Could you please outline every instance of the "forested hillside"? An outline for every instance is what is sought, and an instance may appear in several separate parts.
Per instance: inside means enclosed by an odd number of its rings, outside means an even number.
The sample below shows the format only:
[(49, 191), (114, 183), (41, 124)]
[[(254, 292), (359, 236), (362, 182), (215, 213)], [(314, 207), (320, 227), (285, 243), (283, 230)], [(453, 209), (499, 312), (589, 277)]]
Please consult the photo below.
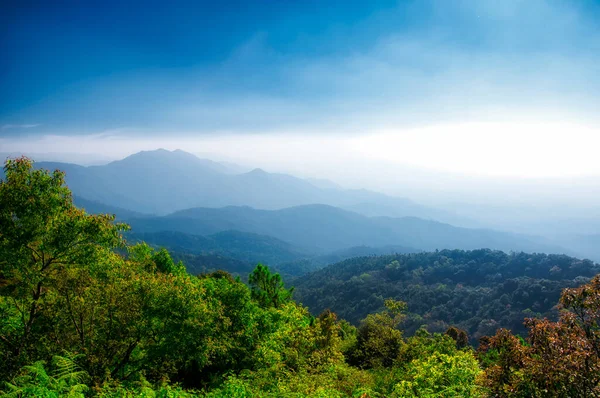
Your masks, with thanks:
[[(4, 179), (0, 183), (0, 393), (8, 397), (363, 397), (590, 397), (600, 395), (600, 338), (596, 332), (600, 326), (600, 276), (577, 288), (564, 290), (559, 300), (563, 310), (559, 321), (527, 319), (528, 336), (524, 342), (502, 328), (492, 337), (482, 337), (477, 352), (468, 345), (468, 333), (452, 325), (441, 333), (431, 333), (422, 327), (410, 338), (401, 328), (418, 303), (409, 296), (408, 303), (386, 297), (354, 327), (327, 309), (314, 317), (307, 308), (291, 298), (295, 290), (286, 286), (280, 276), (259, 263), (249, 275), (247, 284), (223, 271), (193, 276), (165, 250), (155, 250), (144, 243), (128, 245), (122, 235), (130, 228), (110, 215), (90, 215), (75, 206), (62, 174), (33, 170), (31, 161), (24, 158), (6, 162)], [(515, 291), (509, 300), (543, 300), (544, 307), (554, 293), (553, 282), (585, 283), (598, 266), (563, 256), (509, 255), (488, 250), (468, 252), (452, 251), (355, 259), (326, 269), (299, 281), (300, 292), (320, 277), (325, 287), (343, 286), (342, 277), (369, 283), (372, 278), (387, 288), (384, 276), (396, 281), (406, 278), (417, 282), (415, 292), (439, 279), (434, 290), (418, 296), (421, 301), (430, 293), (449, 300), (446, 288), (479, 290), (481, 307), (494, 294), (491, 286), (472, 287), (494, 282), (506, 292)], [(357, 288), (340, 298), (349, 302), (362, 290)], [(526, 298), (522, 280), (533, 297)], [(365, 291), (371, 292), (374, 286), (367, 283)]]
[(600, 272), (600, 265), (587, 260), (580, 260), (562, 255), (514, 253), (510, 254), (487, 249), (473, 251), (451, 250), (423, 253), (352, 258), (295, 280), (295, 297), (315, 313), (330, 309), (346, 320), (356, 324), (368, 314), (383, 308), (385, 297), (408, 302), (408, 315), (402, 326), (410, 335), (423, 325), (430, 331), (443, 331), (453, 324), (467, 331), (473, 344), (482, 336), (492, 334), (499, 328), (506, 328), (525, 336), (524, 317), (548, 317), (555, 320), (558, 315), (556, 304), (564, 288), (579, 286)]

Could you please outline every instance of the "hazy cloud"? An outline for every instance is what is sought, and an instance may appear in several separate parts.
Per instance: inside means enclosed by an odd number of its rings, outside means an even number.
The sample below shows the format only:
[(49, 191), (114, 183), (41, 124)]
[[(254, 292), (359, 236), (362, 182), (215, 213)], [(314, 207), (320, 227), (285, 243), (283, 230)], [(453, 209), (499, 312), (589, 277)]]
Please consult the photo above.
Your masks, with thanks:
[(39, 124), (5, 124), (0, 127), (0, 130), (19, 129), (27, 129), (37, 127), (41, 125)]

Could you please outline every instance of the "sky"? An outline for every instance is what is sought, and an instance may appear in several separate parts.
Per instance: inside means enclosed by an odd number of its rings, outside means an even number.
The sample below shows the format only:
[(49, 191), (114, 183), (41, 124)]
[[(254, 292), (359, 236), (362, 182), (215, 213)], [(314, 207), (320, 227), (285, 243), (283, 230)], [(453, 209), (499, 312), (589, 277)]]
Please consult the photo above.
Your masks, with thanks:
[(316, 177), (329, 177), (355, 185), (394, 185), (396, 173), (440, 173), (474, 179), (561, 179), (600, 176), (600, 113), (600, 2), (591, 0), (540, 0), (282, 1), (215, 1), (209, 2), (119, 1), (1, 2), (0, 20), (0, 152), (28, 152), (77, 153), (115, 159), (143, 149), (178, 148), (220, 159)]

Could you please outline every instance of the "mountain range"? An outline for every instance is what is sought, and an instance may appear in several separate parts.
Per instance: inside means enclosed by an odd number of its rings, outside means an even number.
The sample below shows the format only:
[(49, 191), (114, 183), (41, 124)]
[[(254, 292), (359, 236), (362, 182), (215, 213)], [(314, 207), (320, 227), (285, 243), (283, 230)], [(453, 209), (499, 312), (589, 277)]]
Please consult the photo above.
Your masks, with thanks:
[(247, 263), (247, 269), (258, 262), (263, 262), (284, 270), (287, 275), (303, 274), (297, 268), (308, 271), (351, 257), (376, 254), (405, 253), (453, 248), (466, 249), (488, 248), (509, 251), (564, 253), (568, 251), (560, 247), (546, 243), (535, 237), (485, 229), (470, 229), (413, 217), (370, 217), (327, 205), (307, 205), (277, 210), (260, 210), (247, 207), (232, 206), (221, 208), (191, 208), (163, 216), (144, 215), (76, 198), (76, 203), (92, 213), (121, 213), (120, 219), (131, 225), (133, 231), (127, 235), (131, 240), (143, 241), (158, 247), (165, 247), (174, 252), (195, 255), (220, 255)]
[(409, 199), (388, 196), (380, 193), (359, 189), (352, 190), (344, 189), (329, 181), (321, 179), (304, 179), (285, 174), (267, 172), (258, 168), (245, 173), (238, 173), (239, 167), (199, 158), (181, 150), (170, 151), (160, 150), (140, 152), (124, 159), (99, 166), (86, 167), (68, 163), (38, 162), (35, 167), (51, 170), (59, 169), (65, 171), (67, 184), (75, 196), (136, 212), (160, 215), (195, 207), (219, 208), (229, 206), (249, 206), (254, 208), (272, 210), (311, 204), (325, 204), (358, 212), (366, 215), (411, 216), (440, 221), (462, 226), (477, 226), (474, 222), (466, 218), (457, 216), (451, 212), (417, 204)]
[(180, 150), (168, 151), (163, 149), (138, 153), (106, 165), (85, 167), (73, 164), (52, 162), (36, 162), (35, 167), (42, 169), (65, 171), (67, 184), (74, 194), (75, 203), (91, 213), (111, 213), (134, 228), (127, 238), (166, 247), (175, 252), (192, 256), (219, 256), (250, 264), (262, 261), (276, 266), (287, 267), (288, 274), (298, 274), (294, 264), (304, 269), (312, 269), (351, 257), (351, 253), (370, 254), (404, 253), (448, 249), (470, 249), (487, 248), (501, 250), (577, 254), (569, 250), (538, 237), (482, 228), (476, 223), (443, 210), (420, 205), (408, 199), (389, 196), (365, 190), (349, 190), (323, 179), (304, 179), (285, 174), (269, 173), (261, 169), (239, 174), (239, 166), (202, 159)]
[(276, 237), (308, 252), (317, 253), (325, 253), (355, 246), (372, 246), (401, 245), (419, 250), (432, 250), (449, 248), (472, 249), (483, 247), (508, 251), (553, 252), (565, 252), (562, 248), (546, 244), (530, 237), (504, 232), (482, 229), (469, 229), (415, 217), (370, 217), (331, 206), (318, 204), (299, 206), (277, 210), (259, 210), (248, 207), (231, 206), (222, 208), (195, 208), (179, 211), (166, 216), (145, 217), (126, 219), (135, 232), (147, 232), (176, 231), (196, 235), (209, 235), (225, 231), (233, 230)]

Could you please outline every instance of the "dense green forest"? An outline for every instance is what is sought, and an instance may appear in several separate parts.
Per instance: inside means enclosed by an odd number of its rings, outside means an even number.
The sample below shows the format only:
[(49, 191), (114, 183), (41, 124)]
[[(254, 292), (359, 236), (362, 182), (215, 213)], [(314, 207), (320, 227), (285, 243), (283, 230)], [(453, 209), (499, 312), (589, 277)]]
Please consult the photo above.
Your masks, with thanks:
[(429, 331), (444, 331), (450, 326), (457, 326), (469, 333), (472, 343), (476, 344), (480, 337), (494, 333), (499, 328), (506, 328), (526, 337), (527, 331), (522, 321), (526, 317), (547, 317), (553, 319), (558, 317), (557, 303), (563, 288), (575, 287), (587, 282), (600, 271), (600, 266), (588, 260), (580, 260), (563, 255), (511, 253), (483, 249), (474, 251), (446, 250), (428, 253), (417, 253), (353, 258), (294, 280), (296, 288), (295, 298), (316, 313), (328, 308), (353, 324), (358, 324), (365, 316), (383, 307), (384, 299), (389, 297), (407, 302), (409, 311), (402, 327), (409, 335), (425, 325)]
[[(90, 215), (75, 206), (61, 172), (35, 171), (27, 158), (7, 161), (0, 187), (0, 390), (7, 397), (270, 397), (591, 397), (600, 395), (600, 277), (584, 278), (596, 266), (562, 257), (510, 256), (504, 261), (500, 252), (443, 252), (393, 258), (380, 272), (416, 272), (423, 282), (443, 275), (444, 284), (473, 279), (478, 284), (494, 282), (506, 289), (521, 278), (546, 278), (550, 281), (567, 280), (581, 274), (583, 286), (562, 291), (559, 321), (527, 319), (528, 340), (519, 339), (503, 328), (484, 338), (476, 352), (468, 345), (468, 333), (453, 326), (441, 333), (431, 333), (422, 328), (409, 337), (400, 328), (415, 312), (416, 301), (405, 302), (385, 297), (355, 327), (327, 309), (313, 317), (305, 307), (292, 299), (294, 289), (286, 287), (281, 277), (259, 263), (249, 275), (247, 284), (223, 271), (192, 276), (181, 262), (175, 262), (167, 250), (156, 250), (143, 243), (128, 245), (122, 236), (129, 227), (108, 215)], [(355, 260), (366, 264), (358, 279), (370, 280), (373, 266), (383, 259)], [(481, 273), (477, 261), (465, 261), (471, 256), (488, 258)], [(439, 261), (429, 268), (408, 263), (423, 264), (428, 257)], [(541, 264), (547, 259), (559, 262), (548, 270)], [(446, 294), (442, 284), (426, 294)], [(524, 262), (533, 264), (528, 270), (516, 270)], [(307, 286), (309, 278), (298, 286)]]

